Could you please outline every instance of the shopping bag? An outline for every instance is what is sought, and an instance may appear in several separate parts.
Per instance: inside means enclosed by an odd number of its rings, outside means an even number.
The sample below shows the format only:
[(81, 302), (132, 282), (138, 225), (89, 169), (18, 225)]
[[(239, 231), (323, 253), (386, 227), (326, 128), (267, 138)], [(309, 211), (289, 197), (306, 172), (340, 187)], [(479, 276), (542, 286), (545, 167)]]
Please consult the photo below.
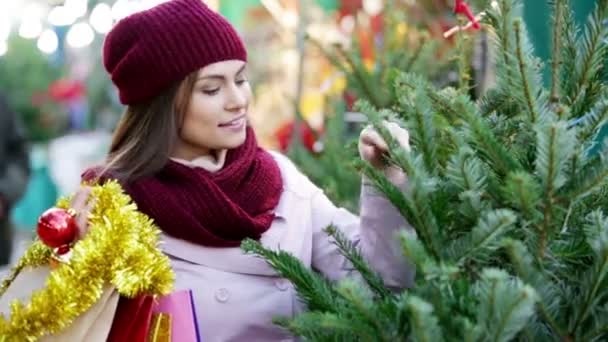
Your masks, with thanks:
[[(192, 290), (180, 290), (163, 297), (158, 298), (152, 310), (153, 314), (159, 319), (155, 320), (161, 325), (165, 322), (170, 321), (171, 328), (169, 341), (174, 342), (199, 342), (201, 341), (193, 298)], [(154, 333), (154, 327), (150, 330)], [(153, 335), (149, 335), (152, 340)]]
[[(146, 342), (152, 318), (152, 310), (154, 303), (154, 297), (149, 295), (143, 295), (135, 298), (131, 298), (121, 297), (117, 308), (112, 327), (107, 340), (109, 342)], [(153, 342), (163, 342), (161, 341), (150, 341)]]
[[(62, 341), (79, 342), (105, 342), (112, 326), (113, 320), (117, 307), (119, 299), (119, 295), (115, 288), (110, 286), (105, 287), (101, 297), (90, 309), (78, 317), (69, 327), (62, 331), (53, 335), (44, 336), (38, 341), (45, 342), (58, 342)], [(26, 303), (29, 302), (33, 292), (43, 289), (46, 284), (46, 280), (51, 272), (51, 268), (47, 266), (32, 268), (24, 268), (14, 280), (6, 291), (0, 298), (0, 314), (3, 314), (6, 318), (10, 318), (10, 303), (16, 300)]]

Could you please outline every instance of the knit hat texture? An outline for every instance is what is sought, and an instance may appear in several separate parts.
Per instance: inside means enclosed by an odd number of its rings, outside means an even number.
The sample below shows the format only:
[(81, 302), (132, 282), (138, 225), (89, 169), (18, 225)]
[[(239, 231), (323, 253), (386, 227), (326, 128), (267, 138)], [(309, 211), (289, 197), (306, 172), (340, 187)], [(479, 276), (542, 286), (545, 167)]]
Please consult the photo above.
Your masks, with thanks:
[(142, 103), (156, 96), (173, 83), (181, 80), (191, 73), (210, 64), (227, 60), (247, 60), (247, 54), (244, 44), (233, 26), (223, 17), (209, 8), (200, 0), (172, 0), (144, 11), (138, 12), (119, 21), (107, 35), (103, 47), (103, 63), (113, 82), (118, 89), (121, 103), (128, 105)]

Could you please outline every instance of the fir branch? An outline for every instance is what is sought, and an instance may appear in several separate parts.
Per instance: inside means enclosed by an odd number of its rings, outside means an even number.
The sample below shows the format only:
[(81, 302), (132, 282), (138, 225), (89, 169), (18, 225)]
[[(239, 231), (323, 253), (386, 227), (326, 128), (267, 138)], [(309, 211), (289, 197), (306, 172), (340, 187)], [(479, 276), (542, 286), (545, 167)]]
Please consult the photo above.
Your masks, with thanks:
[(433, 122), (432, 111), (431, 113), (432, 106), (422, 87), (417, 87), (414, 91), (401, 94), (398, 98), (398, 103), (404, 108), (408, 118), (410, 138), (418, 150), (421, 151), (425, 164), (426, 170), (436, 170), (439, 163), (437, 159), (437, 149), (438, 151), (436, 132)]
[(475, 156), (473, 151), (467, 146), (461, 146), (455, 155), (451, 156), (447, 164), (445, 176), (454, 185), (455, 185), (458, 191), (465, 191), (469, 190), (484, 191), (488, 177), (487, 171), (483, 166), (481, 161)]
[(490, 89), (477, 101), (477, 105), (479, 109), (479, 112), (482, 117), (486, 117), (495, 112), (510, 112), (509, 106), (513, 106), (513, 100), (512, 96), (504, 91), (503, 87), (496, 88)]
[[(574, 100), (572, 102), (573, 107), (584, 109), (589, 100), (597, 96), (598, 85), (596, 83), (601, 81), (601, 72), (605, 59), (608, 55), (608, 45), (605, 41), (608, 37), (608, 29), (604, 26), (603, 22), (608, 16), (608, 0), (599, 0), (594, 11), (590, 16), (579, 47), (582, 53), (577, 61), (576, 83), (572, 96)], [(575, 115), (578, 113), (574, 113), (576, 118), (581, 114)]]
[(340, 308), (340, 306), (336, 298), (336, 293), (326, 279), (322, 278), (303, 265), (301, 261), (285, 251), (273, 251), (264, 247), (258, 242), (251, 239), (243, 240), (241, 247), (245, 252), (254, 254), (265, 259), (271, 267), (277, 271), (281, 276), (290, 280), (295, 286), (299, 296), (305, 301), (310, 310), (317, 310), (330, 312), (334, 312)]
[(511, 1), (500, 1), (499, 3), (500, 13), (502, 21), (502, 25), (498, 28), (498, 32), (500, 39), (502, 48), (503, 49), (499, 50), (503, 52), (503, 57), (505, 65), (509, 65), (510, 63), (509, 53), (511, 50), (510, 36), (511, 32), (510, 17), (511, 17), (512, 5)]
[(567, 186), (568, 191), (557, 200), (560, 202), (567, 203), (576, 202), (602, 188), (606, 183), (608, 179), (608, 164), (605, 156), (599, 156), (595, 162), (591, 163), (578, 172), (575, 176), (571, 178), (570, 182)]
[(406, 197), (403, 192), (388, 180), (384, 174), (368, 163), (358, 160), (354, 162), (354, 166), (358, 170), (371, 181), (375, 188), (379, 190), (393, 205), (399, 211), (401, 215), (409, 221), (416, 222), (416, 216), (414, 206), (410, 198)]
[(540, 186), (532, 175), (524, 171), (519, 171), (508, 174), (503, 190), (506, 201), (515, 208), (521, 211), (524, 218), (531, 222), (535, 222), (540, 214), (537, 207), (541, 197), (541, 190)]
[(591, 248), (596, 254), (596, 257), (601, 258), (608, 252), (608, 220), (600, 209), (598, 209), (589, 214), (587, 218), (587, 223), (584, 229), (586, 241)]
[(528, 79), (528, 72), (526, 65), (526, 59), (524, 55), (522, 39), (522, 23), (520, 18), (514, 21), (516, 56), (520, 74), (519, 77), (521, 81), (521, 88), (523, 92), (526, 103), (525, 103), (528, 111), (529, 119), (532, 124), (538, 120), (539, 116), (537, 109), (537, 104), (533, 92), (533, 86)]
[(346, 257), (360, 274), (370, 288), (381, 298), (387, 298), (392, 296), (392, 293), (384, 286), (384, 282), (382, 278), (378, 273), (371, 269), (363, 257), (360, 251), (354, 246), (353, 242), (349, 239), (338, 229), (332, 225), (325, 229), (325, 232), (334, 239), (333, 243), (338, 247), (342, 255)]
[[(374, 184), (393, 204), (400, 212), (416, 229), (434, 257), (439, 258), (439, 244), (437, 240), (439, 234), (435, 219), (434, 220), (428, 203), (428, 191), (421, 188), (425, 187), (420, 180), (414, 176), (415, 171), (411, 172), (403, 166), (409, 162), (409, 158), (402, 156), (401, 162), (399, 166), (405, 169), (408, 175), (408, 188), (405, 194), (389, 181), (386, 178), (383, 174), (367, 163), (359, 162), (358, 166), (363, 172)], [(414, 170), (415, 166), (409, 165), (410, 170)]]
[(344, 340), (348, 336), (352, 337), (353, 335), (362, 337), (362, 341), (374, 341), (375, 336), (364, 326), (353, 324), (351, 320), (338, 314), (330, 312), (314, 311), (310, 311), (298, 315), (294, 319), (280, 318), (273, 319), (274, 323), (287, 329), (293, 334), (297, 336), (301, 336), (310, 338), (315, 341), (342, 341), (338, 336), (343, 336)]
[(378, 188), (386, 194), (388, 199), (394, 198), (401, 203), (397, 204), (407, 203), (403, 209), (404, 217), (410, 221), (421, 235), (433, 256), (439, 258), (439, 243), (440, 233), (436, 217), (431, 208), (431, 194), (435, 191), (437, 180), (428, 173), (419, 155), (414, 157), (411, 152), (404, 150), (384, 125), (380, 121), (380, 116), (378, 112), (366, 107), (364, 102), (362, 106), (367, 114), (375, 129), (389, 146), (389, 162), (404, 171), (408, 177), (408, 184), (405, 194), (398, 194), (399, 190), (387, 180), (385, 176), (366, 162), (360, 165), (366, 175), (371, 178)]
[[(572, 333), (578, 336), (582, 336), (588, 328), (584, 323), (595, 309), (602, 299), (606, 297), (606, 277), (608, 273), (608, 253), (595, 262), (592, 267), (583, 273), (582, 277), (579, 277), (582, 291), (577, 298), (572, 301), (574, 308), (575, 318), (574, 323), (571, 329)], [(596, 321), (592, 317), (591, 322)], [(597, 292), (603, 291), (602, 294)]]
[(596, 253), (596, 259), (593, 265), (587, 272), (582, 283), (584, 300), (580, 312), (575, 321), (572, 331), (576, 333), (581, 324), (586, 320), (592, 308), (597, 302), (598, 292), (601, 286), (608, 274), (608, 221), (603, 215), (601, 211), (598, 210), (593, 212), (589, 215), (588, 222), (585, 228), (586, 236), (588, 243)]
[[(470, 54), (472, 46), (471, 41), (468, 34), (464, 33), (463, 31), (459, 31), (456, 35), (457, 35), (456, 43), (458, 74), (458, 90), (463, 94), (467, 94), (469, 90), (470, 86), (471, 77), (470, 73), (471, 63), (470, 58)], [(458, 25), (464, 25), (461, 21)]]
[(517, 275), (525, 282), (533, 286), (540, 297), (538, 301), (538, 306), (542, 317), (549, 325), (553, 331), (560, 336), (566, 336), (566, 333), (554, 317), (559, 309), (561, 297), (557, 290), (550, 280), (545, 277), (542, 271), (538, 269), (531, 254), (521, 241), (507, 238), (502, 241), (502, 245), (505, 249), (513, 267)]
[(462, 119), (468, 129), (471, 133), (471, 141), (488, 161), (494, 170), (501, 175), (506, 175), (509, 171), (522, 169), (521, 165), (498, 140), (491, 128), (487, 125), (486, 120), (478, 115), (475, 105), (468, 97), (457, 94), (450, 90), (439, 92), (415, 75), (403, 74), (396, 79), (397, 84), (412, 89), (422, 86), (433, 103), (445, 115), (448, 120), (454, 120), (456, 117)]
[[(453, 121), (463, 115), (459, 110), (463, 108), (454, 108), (448, 99), (440, 94), (429, 82), (417, 74), (409, 73), (402, 73), (397, 77), (395, 79), (395, 87), (400, 88), (404, 92), (409, 92), (419, 88), (423, 89), (431, 100), (437, 111), (444, 115), (448, 120)], [(474, 106), (469, 106), (467, 109), (471, 110), (475, 112)]]
[(346, 67), (344, 63), (333, 53), (328, 49), (323, 46), (321, 42), (306, 34), (305, 39), (309, 42), (316, 48), (328, 59), (331, 64), (339, 70), (345, 73), (350, 73), (353, 71)]
[(410, 322), (410, 317), (406, 307), (409, 296), (408, 291), (404, 291), (396, 295), (390, 304), (390, 310), (395, 314), (392, 316), (394, 319), (393, 324), (396, 329), (395, 334), (402, 337), (408, 335), (411, 329)]
[(350, 306), (354, 312), (353, 316), (357, 318), (355, 323), (368, 326), (375, 332), (371, 335), (375, 336), (375, 341), (383, 341), (390, 342), (391, 338), (387, 335), (384, 323), (378, 320), (383, 317), (375, 310), (371, 293), (365, 288), (351, 279), (346, 279), (341, 281), (336, 290), (339, 295), (345, 300), (345, 304)]
[(581, 341), (588, 342), (600, 342), (604, 340), (600, 338), (604, 338), (608, 337), (608, 323), (605, 322), (605, 323), (601, 325), (595, 329), (587, 333), (581, 340)]
[[(560, 79), (560, 88), (567, 104), (571, 104), (576, 94), (574, 91), (576, 84), (577, 61), (579, 58), (577, 48), (577, 41), (579, 33), (579, 29), (573, 17), (573, 11), (569, 10), (564, 10), (562, 13), (562, 23), (563, 29), (560, 33), (560, 39), (563, 43), (561, 52)], [(567, 8), (570, 9), (571, 5), (569, 0), (566, 0)]]
[(337, 51), (338, 51), (340, 56), (344, 59), (351, 69), (354, 78), (364, 93), (364, 98), (365, 98), (372, 102), (373, 105), (377, 107), (382, 107), (387, 104), (384, 103), (376, 91), (377, 89), (372, 86), (376, 82), (372, 82), (367, 71), (364, 66), (358, 65), (348, 53), (342, 48), (338, 47)]
[(534, 306), (537, 295), (533, 288), (524, 284), (518, 279), (511, 278), (506, 272), (496, 269), (484, 269), (475, 291), (478, 297), (479, 305), (477, 315), (478, 325), (482, 326), (485, 333), (491, 341), (507, 341), (513, 338), (526, 324), (534, 314)]
[(566, 122), (562, 121), (541, 123), (536, 126), (537, 138), (536, 164), (535, 166), (536, 172), (539, 176), (543, 190), (544, 205), (543, 208), (543, 221), (541, 226), (539, 226), (540, 234), (540, 241), (538, 253), (539, 256), (544, 256), (547, 240), (547, 235), (551, 233), (554, 206), (557, 201), (556, 193), (566, 182), (566, 165), (573, 155), (577, 142), (575, 132), (568, 129)]
[[(510, 0), (502, 0), (498, 2), (499, 6), (495, 9), (491, 7), (487, 12), (487, 19), (495, 30), (498, 38), (497, 51), (501, 54), (502, 63), (505, 67), (511, 64), (510, 58), (511, 44), (510, 38), (511, 34), (511, 19), (514, 8), (514, 3)], [(500, 61), (497, 61), (500, 66)]]
[(470, 233), (452, 243), (448, 250), (454, 261), (458, 264), (464, 264), (468, 258), (473, 258), (482, 251), (494, 250), (499, 247), (498, 238), (507, 232), (513, 226), (516, 221), (515, 213), (506, 209), (496, 209), (487, 211), (481, 214), (479, 221)]
[(564, 46), (563, 45), (562, 35), (564, 23), (564, 11), (569, 10), (569, 4), (567, 0), (553, 0), (553, 10), (552, 19), (553, 23), (552, 40), (552, 51), (551, 84), (550, 101), (554, 104), (559, 104), (559, 72), (562, 56), (561, 51)]
[(411, 316), (412, 329), (411, 336), (412, 341), (419, 342), (439, 342), (444, 340), (442, 331), (440, 326), (439, 326), (437, 317), (433, 313), (433, 309), (432, 305), (420, 298), (412, 295), (408, 297), (406, 306)]
[(427, 273), (431, 273), (438, 269), (437, 259), (429, 254), (421, 241), (417, 238), (416, 234), (405, 231), (399, 233), (399, 238), (403, 253), (416, 267), (416, 276), (424, 279)]
[(411, 72), (415, 63), (416, 63), (422, 54), (423, 50), (427, 45), (430, 41), (426, 37), (422, 36), (420, 46), (416, 49), (414, 51), (412, 55), (408, 60), (407, 58), (407, 62), (402, 70), (406, 72)]
[(579, 140), (583, 146), (583, 144), (588, 145), (597, 131), (608, 119), (608, 89), (602, 97), (603, 99), (597, 102), (592, 110), (581, 118), (578, 122), (577, 127), (579, 127), (578, 134)]
[(471, 141), (477, 149), (481, 156), (488, 161), (489, 165), (501, 176), (505, 176), (509, 172), (522, 169), (521, 165), (506, 148), (504, 144), (500, 143), (493, 131), (482, 118), (476, 115), (471, 115), (467, 114), (466, 120), (467, 128), (470, 132), (470, 137)]

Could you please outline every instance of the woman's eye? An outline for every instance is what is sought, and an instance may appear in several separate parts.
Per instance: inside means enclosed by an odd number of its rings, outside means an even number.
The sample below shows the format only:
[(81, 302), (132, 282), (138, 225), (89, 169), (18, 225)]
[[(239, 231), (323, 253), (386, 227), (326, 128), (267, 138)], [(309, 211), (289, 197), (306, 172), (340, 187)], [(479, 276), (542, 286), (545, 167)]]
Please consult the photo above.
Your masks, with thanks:
[(241, 85), (247, 82), (247, 79), (240, 79), (242, 80), (237, 80), (236, 83), (237, 85)]
[(208, 95), (214, 95), (218, 93), (219, 92), (219, 88), (214, 88), (216, 89), (203, 89), (203, 93), (207, 94)]

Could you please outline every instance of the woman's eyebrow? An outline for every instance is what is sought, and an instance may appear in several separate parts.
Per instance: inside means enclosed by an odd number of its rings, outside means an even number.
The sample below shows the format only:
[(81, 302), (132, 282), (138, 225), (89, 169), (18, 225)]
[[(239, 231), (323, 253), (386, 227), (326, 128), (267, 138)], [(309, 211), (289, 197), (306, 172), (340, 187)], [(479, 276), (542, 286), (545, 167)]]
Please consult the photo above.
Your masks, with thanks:
[[(212, 74), (210, 75), (206, 75), (198, 78), (197, 81), (199, 80), (210, 79), (217, 79), (224, 80), (225, 78), (225, 76), (224, 75), (216, 74)], [(243, 65), (237, 72), (236, 75), (238, 75), (244, 71), (246, 66), (247, 65)]]

